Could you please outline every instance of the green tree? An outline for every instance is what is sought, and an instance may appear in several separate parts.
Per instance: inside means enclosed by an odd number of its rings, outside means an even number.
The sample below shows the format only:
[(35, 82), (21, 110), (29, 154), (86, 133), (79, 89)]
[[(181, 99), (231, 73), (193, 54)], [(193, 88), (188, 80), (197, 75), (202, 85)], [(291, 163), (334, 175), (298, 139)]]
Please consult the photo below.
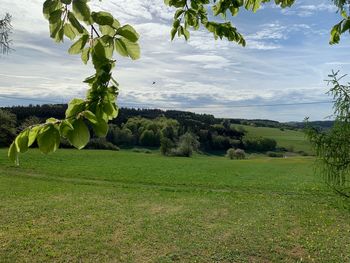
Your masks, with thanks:
[(9, 146), (16, 135), (16, 115), (8, 111), (2, 110), (0, 108), (0, 147), (7, 147)]
[(333, 97), (334, 103), (334, 112), (335, 122), (332, 128), (328, 131), (324, 131), (311, 127), (307, 125), (306, 133), (313, 147), (314, 147), (318, 162), (317, 169), (324, 177), (326, 181), (330, 186), (339, 191), (344, 193), (349, 190), (350, 168), (350, 87), (350, 83), (345, 84), (341, 84), (340, 81), (344, 76), (339, 76), (339, 72), (333, 72), (330, 76), (329, 74), (330, 80), (327, 82), (333, 86), (328, 93)]
[[(54, 152), (59, 148), (61, 137), (67, 139), (74, 147), (81, 149), (87, 144), (90, 138), (89, 126), (91, 126), (95, 134), (102, 137), (106, 136), (108, 129), (108, 121), (118, 116), (118, 110), (115, 100), (118, 94), (119, 83), (112, 77), (112, 70), (116, 64), (115, 54), (135, 60), (140, 58), (139, 35), (131, 25), (122, 25), (112, 14), (102, 11), (97, 12), (91, 11), (87, 0), (46, 0), (43, 5), (43, 13), (49, 22), (50, 35), (57, 43), (62, 42), (65, 37), (75, 42), (68, 50), (69, 54), (79, 54), (84, 64), (91, 61), (95, 70), (94, 74), (83, 81), (90, 86), (85, 99), (74, 99), (69, 103), (65, 118), (61, 120), (50, 118), (42, 124), (28, 128), (22, 131), (11, 145), (8, 154), (10, 159), (18, 163), (18, 154), (26, 152), (36, 140), (40, 150), (44, 153)], [(197, 30), (201, 27), (212, 33), (215, 39), (226, 39), (244, 46), (246, 43), (244, 38), (232, 24), (225, 19), (227, 15), (235, 16), (239, 13), (240, 9), (244, 9), (255, 12), (265, 3), (272, 0), (216, 0), (212, 1), (206, 0), (164, 0), (166, 5), (176, 8), (174, 15), (173, 27), (171, 31), (171, 39), (174, 39), (175, 35), (182, 36), (187, 40), (190, 36), (190, 29)], [(349, 18), (344, 7), (350, 2), (343, 0), (334, 0), (344, 19), (332, 29), (331, 43), (338, 43), (341, 33), (349, 31)], [(274, 0), (275, 4), (283, 8), (291, 6), (295, 0)], [(222, 23), (218, 18), (212, 17), (223, 17)]]
[(180, 137), (177, 149), (176, 150), (175, 155), (180, 156), (191, 157), (194, 151), (197, 151), (200, 145), (199, 141), (198, 143), (198, 137), (193, 134), (189, 132), (186, 133)]

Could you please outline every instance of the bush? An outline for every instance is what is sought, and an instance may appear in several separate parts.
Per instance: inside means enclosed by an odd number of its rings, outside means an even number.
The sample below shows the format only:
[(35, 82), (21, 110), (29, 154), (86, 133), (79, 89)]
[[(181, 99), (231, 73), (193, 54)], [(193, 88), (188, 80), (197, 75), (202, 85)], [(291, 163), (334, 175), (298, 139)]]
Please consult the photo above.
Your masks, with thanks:
[(132, 150), (133, 152), (137, 153), (141, 153), (152, 154), (152, 151), (148, 149), (144, 149), (136, 148)]
[(212, 148), (215, 150), (225, 150), (231, 147), (230, 140), (230, 138), (225, 136), (219, 135), (213, 135), (212, 138)]
[(233, 159), (235, 159), (235, 149), (233, 148), (231, 148), (227, 150), (226, 155), (228, 158), (232, 160)]
[(151, 146), (149, 147), (159, 146), (160, 142), (160, 138), (159, 133), (156, 133), (152, 130), (146, 130), (141, 134), (140, 139), (140, 144), (144, 146)]
[(240, 149), (237, 149), (231, 148), (227, 150), (226, 155), (229, 159), (233, 160), (234, 159), (245, 159), (246, 155), (244, 150)]
[(118, 147), (113, 144), (109, 142), (104, 138), (92, 138), (88, 144), (87, 144), (86, 148), (89, 149), (94, 149), (111, 150), (118, 151), (119, 149)]
[(131, 130), (125, 127), (121, 129), (118, 127), (114, 125), (111, 125), (106, 138), (109, 141), (116, 145), (121, 146), (132, 146), (135, 144), (135, 140)]
[(306, 152), (301, 150), (296, 153), (300, 154), (302, 156), (308, 156), (310, 155)]
[(266, 155), (269, 157), (280, 158), (284, 157), (283, 153), (269, 151), (265, 153), (267, 154)]
[(174, 147), (175, 146), (172, 140), (168, 139), (170, 138), (163, 137), (162, 139), (161, 137), (160, 145), (161, 143), (160, 148), (160, 150), (162, 155), (168, 155), (172, 152), (171, 151)]
[(246, 150), (261, 152), (272, 151), (276, 149), (277, 143), (274, 139), (260, 137), (258, 138), (249, 138), (244, 140), (244, 145)]
[(188, 157), (192, 156), (193, 152), (193, 151), (197, 151), (200, 145), (200, 144), (197, 137), (191, 133), (188, 132), (186, 133), (180, 137), (179, 143), (177, 148), (172, 150), (171, 153), (171, 155), (176, 156)]
[(244, 150), (242, 149), (236, 149), (235, 152), (236, 159), (245, 159), (246, 155)]

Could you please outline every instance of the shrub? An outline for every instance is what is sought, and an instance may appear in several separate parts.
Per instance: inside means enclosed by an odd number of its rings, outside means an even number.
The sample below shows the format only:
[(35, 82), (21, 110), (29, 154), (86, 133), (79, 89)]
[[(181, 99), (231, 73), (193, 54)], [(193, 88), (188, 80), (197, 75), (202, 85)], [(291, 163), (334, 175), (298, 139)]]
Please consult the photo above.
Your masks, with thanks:
[(114, 125), (111, 125), (106, 138), (109, 141), (116, 145), (121, 146), (119, 145), (126, 146), (131, 146), (135, 144), (135, 140), (133, 135), (130, 129), (124, 127), (121, 129), (118, 127)]
[(180, 137), (179, 143), (177, 148), (172, 150), (171, 153), (171, 155), (178, 156), (188, 157), (192, 156), (193, 152), (193, 151), (197, 151), (200, 145), (200, 144), (197, 137), (191, 133), (188, 132), (186, 133)]
[(92, 138), (88, 144), (87, 144), (86, 148), (89, 149), (96, 149), (109, 150), (113, 150), (118, 151), (119, 149), (118, 147), (113, 144), (109, 142), (104, 138)]
[(267, 154), (266, 155), (269, 157), (280, 158), (284, 157), (283, 153), (269, 151), (265, 153)]
[(246, 155), (244, 150), (240, 149), (237, 149), (231, 148), (227, 150), (226, 155), (229, 159), (233, 160), (234, 159), (245, 159)]
[(263, 152), (268, 151), (272, 151), (276, 149), (277, 143), (274, 139), (260, 137), (258, 138), (249, 138), (244, 140), (244, 145), (247, 150), (254, 151)]
[(160, 142), (160, 138), (159, 133), (156, 133), (152, 130), (144, 130), (140, 137), (140, 144), (144, 146), (159, 146)]
[(235, 159), (235, 149), (233, 148), (231, 148), (227, 150), (226, 155), (228, 158), (232, 160), (233, 159)]
[(144, 149), (136, 148), (132, 150), (133, 152), (140, 153), (152, 154), (152, 151), (148, 149)]
[(230, 140), (230, 138), (225, 136), (219, 135), (213, 135), (212, 138), (212, 148), (215, 150), (225, 150), (231, 147)]
[(302, 156), (308, 156), (310, 155), (306, 152), (301, 150), (296, 153), (300, 154)]
[(172, 140), (168, 139), (170, 138), (163, 137), (162, 139), (161, 137), (160, 145), (161, 143), (160, 148), (160, 150), (162, 155), (168, 155), (172, 152), (171, 151), (174, 147), (175, 146)]
[(236, 149), (235, 152), (236, 159), (245, 159), (246, 157), (245, 151), (242, 149)]

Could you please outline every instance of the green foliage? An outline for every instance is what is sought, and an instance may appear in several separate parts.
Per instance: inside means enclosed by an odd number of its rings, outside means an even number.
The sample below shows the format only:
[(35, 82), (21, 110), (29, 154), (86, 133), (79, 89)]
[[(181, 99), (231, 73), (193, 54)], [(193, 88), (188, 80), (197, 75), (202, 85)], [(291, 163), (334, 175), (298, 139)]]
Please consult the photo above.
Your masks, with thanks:
[(144, 131), (143, 131), (140, 137), (140, 145), (145, 146), (155, 147), (160, 145), (160, 138), (159, 133), (156, 133), (152, 130), (146, 130)]
[(94, 149), (109, 150), (118, 151), (119, 149), (117, 146), (110, 142), (105, 139), (107, 138), (92, 138), (86, 146), (87, 149)]
[(166, 155), (165, 156), (170, 154), (172, 150), (175, 146), (174, 142), (170, 139), (166, 137), (162, 137), (160, 141), (160, 151), (162, 155)]
[[(194, 0), (190, 1), (190, 5), (186, 0), (164, 0), (166, 5), (177, 8), (174, 15), (173, 26), (171, 33), (171, 39), (174, 39), (175, 35), (182, 36), (187, 40), (188, 40), (190, 36), (188, 29), (198, 30), (202, 25), (208, 32), (212, 33), (215, 39), (221, 39), (225, 38), (229, 41), (233, 41), (240, 45), (245, 46), (246, 44), (244, 38), (231, 23), (226, 21), (224, 22), (211, 21), (209, 20), (210, 14), (208, 14), (208, 10), (212, 9), (212, 15), (217, 16), (221, 15), (225, 20), (228, 12), (233, 16), (236, 16), (241, 8), (255, 12), (260, 8), (262, 3), (270, 2), (270, 0), (219, 0), (214, 2), (207, 0)], [(275, 3), (283, 8), (291, 6), (294, 2), (294, 0), (275, 0)]]
[(186, 133), (180, 137), (177, 148), (172, 151), (172, 154), (176, 156), (191, 157), (194, 151), (197, 151), (199, 148), (200, 144), (197, 136), (191, 133), (188, 132)]
[(318, 162), (318, 168), (328, 184), (342, 191), (346, 188), (350, 186), (348, 183), (350, 176), (350, 94), (350, 82), (345, 85), (340, 83), (340, 80), (345, 76), (339, 76), (339, 72), (331, 72), (328, 83), (333, 86), (328, 93), (333, 97), (334, 103), (333, 107), (334, 111), (335, 122), (332, 128), (327, 131), (323, 131), (312, 127), (309, 124), (306, 129), (306, 133), (311, 143), (315, 150)]
[(245, 148), (246, 149), (250, 151), (257, 151), (259, 152), (272, 151), (276, 149), (277, 144), (276, 140), (269, 138), (257, 137), (259, 138), (247, 138), (244, 140), (244, 144)]
[(74, 147), (81, 149), (89, 143), (90, 133), (85, 120), (91, 125), (95, 134), (102, 137), (108, 133), (108, 121), (118, 116), (118, 109), (115, 102), (119, 84), (112, 78), (112, 71), (115, 66), (115, 61), (113, 57), (114, 51), (121, 54), (120, 49), (115, 48), (117, 42), (123, 43), (124, 53), (121, 55), (136, 59), (140, 58), (140, 49), (138, 44), (139, 34), (129, 25), (122, 25), (109, 12), (91, 12), (87, 0), (46, 0), (43, 5), (43, 14), (49, 22), (50, 36), (57, 42), (63, 42), (65, 36), (74, 42), (68, 50), (68, 54), (81, 54), (82, 63), (86, 64), (91, 60), (96, 73), (83, 81), (89, 85), (86, 99), (74, 99), (69, 103), (64, 120), (50, 120), (45, 124), (38, 125), (22, 131), (15, 140), (15, 148), (10, 149), (9, 154), (13, 160), (15, 155), (20, 152), (26, 152), (29, 146), (33, 144), (36, 140), (41, 151), (45, 153), (54, 152), (59, 146), (60, 138), (66, 138)]
[(267, 154), (266, 155), (269, 157), (277, 158), (281, 158), (284, 157), (283, 153), (277, 152), (269, 151), (265, 153)]
[(334, 4), (338, 7), (338, 11), (341, 15), (342, 16), (342, 20), (340, 22), (333, 26), (332, 31), (331, 29), (330, 39), (329, 43), (332, 45), (334, 44), (338, 44), (340, 41), (341, 35), (346, 32), (350, 32), (350, 17), (348, 11), (349, 13), (349, 6), (350, 2), (347, 0), (333, 0)]
[(11, 145), (12, 140), (16, 137), (16, 115), (8, 111), (0, 109), (0, 147), (6, 147), (10, 145)]
[(226, 154), (227, 158), (231, 159), (231, 160), (235, 159), (240, 160), (247, 158), (246, 157), (245, 151), (241, 149), (237, 149), (231, 148), (227, 150)]

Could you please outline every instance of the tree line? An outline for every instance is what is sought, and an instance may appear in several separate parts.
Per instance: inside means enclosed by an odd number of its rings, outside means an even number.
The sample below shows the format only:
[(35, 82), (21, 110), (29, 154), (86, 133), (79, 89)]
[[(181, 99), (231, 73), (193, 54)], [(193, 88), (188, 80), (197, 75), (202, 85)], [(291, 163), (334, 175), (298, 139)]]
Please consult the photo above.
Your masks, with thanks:
[[(105, 138), (99, 138), (93, 135), (87, 147), (92, 148), (114, 149), (123, 148), (141, 147), (148, 148), (159, 148), (164, 155), (185, 156), (191, 156), (194, 151), (210, 152), (215, 151), (224, 152), (231, 148), (255, 152), (260, 152), (275, 151), (277, 147), (276, 140), (265, 138), (247, 138), (247, 132), (236, 124), (242, 124), (268, 126), (272, 123), (276, 128), (279, 123), (267, 120), (254, 120), (250, 123), (249, 120), (216, 118), (212, 115), (173, 110), (165, 111), (157, 109), (146, 109), (120, 108), (118, 117), (110, 122), (108, 132)], [(68, 106), (64, 104), (51, 105), (40, 105), (17, 106), (2, 108), (0, 112), (0, 146), (7, 147), (19, 132), (29, 127), (34, 126), (44, 121), (49, 117), (53, 117), (58, 119), (65, 115)], [(64, 147), (71, 147), (69, 143), (62, 139), (60, 144)], [(92, 135), (94, 130), (89, 127)], [(280, 127), (286, 127), (282, 123)]]

